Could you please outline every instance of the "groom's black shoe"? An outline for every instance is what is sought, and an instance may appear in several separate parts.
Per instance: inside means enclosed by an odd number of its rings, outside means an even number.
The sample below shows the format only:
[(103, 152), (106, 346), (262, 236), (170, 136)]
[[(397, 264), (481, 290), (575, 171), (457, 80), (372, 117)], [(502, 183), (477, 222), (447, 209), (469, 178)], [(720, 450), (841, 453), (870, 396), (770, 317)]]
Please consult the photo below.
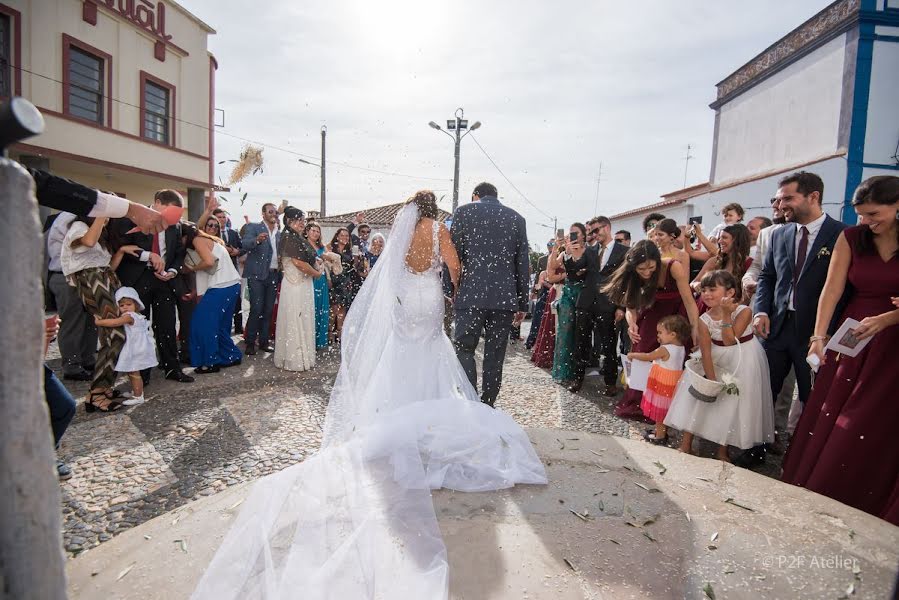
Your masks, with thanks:
[(763, 465), (765, 462), (765, 458), (767, 451), (766, 446), (762, 445), (763, 446), (757, 446), (744, 451), (733, 461), (733, 464), (738, 467), (749, 469)]

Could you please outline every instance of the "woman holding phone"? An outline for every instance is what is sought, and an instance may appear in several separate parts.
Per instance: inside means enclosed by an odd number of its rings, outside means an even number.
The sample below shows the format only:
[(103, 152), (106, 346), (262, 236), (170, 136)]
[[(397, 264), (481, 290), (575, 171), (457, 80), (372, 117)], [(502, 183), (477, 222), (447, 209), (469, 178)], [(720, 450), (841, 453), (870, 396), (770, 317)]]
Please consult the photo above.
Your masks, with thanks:
[(554, 272), (560, 268), (564, 268), (566, 272), (565, 284), (556, 306), (557, 320), (552, 376), (556, 382), (565, 385), (571, 382), (575, 377), (575, 307), (586, 278), (586, 270), (569, 269), (568, 265), (582, 257), (585, 250), (586, 228), (584, 224), (577, 222), (571, 225), (563, 253), (552, 253), (548, 261), (547, 271)]

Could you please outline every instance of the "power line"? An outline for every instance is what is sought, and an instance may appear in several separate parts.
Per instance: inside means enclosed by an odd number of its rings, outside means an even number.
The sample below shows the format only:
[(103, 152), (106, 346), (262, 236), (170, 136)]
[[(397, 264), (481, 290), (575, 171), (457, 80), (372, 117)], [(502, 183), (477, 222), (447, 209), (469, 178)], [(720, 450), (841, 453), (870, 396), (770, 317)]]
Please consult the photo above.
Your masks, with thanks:
[(528, 199), (526, 195), (510, 180), (486, 151), (477, 140), (475, 136), (471, 133), (469, 133), (475, 143), (484, 155), (491, 163), (506, 181), (522, 198), (526, 203), (536, 210), (542, 215), (551, 220), (554, 218), (545, 212)]
[[(422, 180), (439, 181), (445, 182), (450, 180), (443, 178), (426, 177), (382, 170), (359, 166), (339, 161), (330, 160), (329, 164), (341, 166), (348, 168), (385, 175), (403, 177)], [(319, 160), (319, 156), (306, 154), (267, 143), (231, 134), (221, 130), (212, 129), (217, 134), (232, 138), (243, 142), (276, 150), (301, 157)], [(64, 86), (64, 82), (43, 74), (31, 71), (23, 67), (13, 65), (14, 68), (34, 76), (39, 77)], [(174, 121), (209, 131), (210, 129), (207, 125), (197, 123), (175, 117), (169, 116), (168, 118)], [(102, 93), (101, 98), (110, 100), (119, 104), (141, 110), (139, 106)]]

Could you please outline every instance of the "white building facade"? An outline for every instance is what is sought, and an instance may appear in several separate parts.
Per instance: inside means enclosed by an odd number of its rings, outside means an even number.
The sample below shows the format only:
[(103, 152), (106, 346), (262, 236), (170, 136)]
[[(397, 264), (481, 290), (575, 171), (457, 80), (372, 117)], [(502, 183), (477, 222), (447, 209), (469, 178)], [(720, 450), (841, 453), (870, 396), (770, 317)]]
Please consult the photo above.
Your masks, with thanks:
[[(715, 111), (715, 129), (708, 191), (676, 204), (685, 215), (702, 215), (706, 224), (719, 223), (721, 208), (734, 201), (746, 208), (747, 219), (757, 215), (770, 216), (770, 199), (776, 191), (778, 179), (794, 171), (805, 170), (818, 174), (824, 180), (824, 210), (835, 218), (854, 224), (857, 218), (850, 204), (853, 192), (861, 181), (875, 175), (899, 175), (899, 0), (837, 0), (717, 84), (717, 99), (710, 105)], [(629, 225), (651, 212), (647, 206), (621, 215)]]
[(207, 39), (215, 31), (172, 0), (0, 0), (0, 97), (22, 96), (37, 106), (46, 120), (45, 132), (11, 148), (12, 159), (142, 203), (151, 203), (155, 191), (165, 188), (177, 189), (188, 199), (190, 215), (202, 213), (205, 195), (214, 188), (214, 81), (217, 64), (207, 48)]

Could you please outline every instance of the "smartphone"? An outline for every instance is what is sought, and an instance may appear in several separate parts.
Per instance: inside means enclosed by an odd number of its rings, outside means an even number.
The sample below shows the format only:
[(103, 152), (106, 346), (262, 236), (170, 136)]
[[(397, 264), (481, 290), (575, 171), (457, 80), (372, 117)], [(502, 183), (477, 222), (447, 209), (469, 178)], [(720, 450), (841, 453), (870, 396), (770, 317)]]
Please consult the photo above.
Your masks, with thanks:
[(564, 236), (564, 229), (557, 229), (556, 233), (556, 237), (559, 238), (563, 238)]
[(691, 225), (698, 223), (698, 224), (702, 224), (703, 220), (703, 216), (694, 216), (689, 218), (688, 223)]
[(578, 233), (576, 232), (572, 232), (569, 234), (569, 238), (570, 242), (577, 242), (578, 240)]

